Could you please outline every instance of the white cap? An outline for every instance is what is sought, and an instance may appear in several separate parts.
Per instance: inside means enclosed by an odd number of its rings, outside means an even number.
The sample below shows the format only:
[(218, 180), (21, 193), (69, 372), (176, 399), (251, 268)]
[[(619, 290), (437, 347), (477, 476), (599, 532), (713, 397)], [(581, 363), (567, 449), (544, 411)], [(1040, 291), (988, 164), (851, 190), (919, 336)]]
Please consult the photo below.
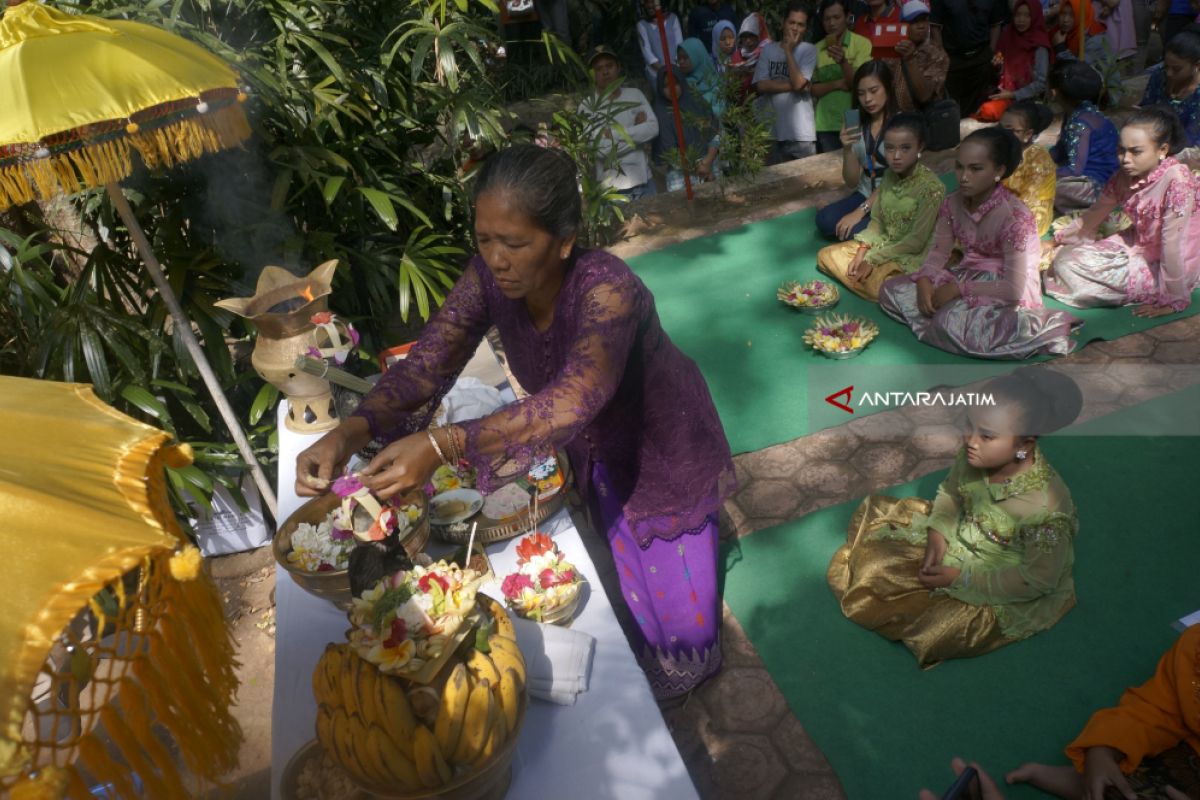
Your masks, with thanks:
[(923, 0), (909, 0), (903, 4), (901, 11), (901, 19), (905, 22), (911, 22), (921, 16), (930, 14), (930, 6)]

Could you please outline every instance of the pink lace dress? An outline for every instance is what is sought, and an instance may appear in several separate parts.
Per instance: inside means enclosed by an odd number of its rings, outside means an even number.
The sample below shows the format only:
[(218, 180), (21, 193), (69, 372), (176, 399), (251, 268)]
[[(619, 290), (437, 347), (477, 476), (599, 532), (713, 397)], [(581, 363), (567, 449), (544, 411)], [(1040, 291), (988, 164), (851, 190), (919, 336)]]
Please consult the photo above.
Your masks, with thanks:
[[(1072, 331), (1082, 323), (1072, 315), (1043, 307), (1039, 275), (1040, 245), (1032, 212), (1002, 184), (974, 213), (967, 211), (959, 190), (949, 195), (941, 206), (931, 248), (920, 271), (886, 281), (880, 292), (880, 305), (887, 314), (908, 325), (920, 341), (949, 352), (989, 359), (1021, 359), (1040, 354), (1067, 354), (1075, 348)], [(928, 318), (919, 311), (916, 280), (929, 277), (935, 288), (956, 281), (962, 296), (946, 304)], [(951, 263), (956, 243), (964, 255), (959, 263)]]
[[(1046, 293), (1066, 304), (1083, 307), (1151, 304), (1171, 307), (1180, 312), (1190, 305), (1191, 295), (1200, 280), (1200, 215), (1196, 210), (1198, 183), (1186, 166), (1168, 157), (1148, 175), (1132, 184), (1124, 172), (1117, 172), (1105, 186), (1100, 201), (1120, 205), (1132, 223), (1124, 230), (1098, 241), (1065, 245), (1056, 256), (1045, 278)], [(1080, 219), (1056, 234), (1057, 241), (1070, 243), (1080, 227)]]
[(622, 261), (604, 251), (575, 251), (568, 265), (550, 326), (537, 331), (523, 302), (506, 299), (480, 256), (473, 259), (406, 359), (391, 368), (354, 413), (366, 419), (374, 436), (387, 442), (428, 427), (442, 399), (490, 326), (497, 327), (511, 370), (529, 396), (485, 418), (461, 424), (466, 433), (466, 456), (477, 469), (480, 487), (486, 492), (526, 472), (540, 454), (557, 447), (567, 451), (580, 487), (596, 515), (595, 525), (610, 541), (624, 594), (643, 636), (639, 656), (655, 691), (663, 697), (686, 691), (720, 667), (716, 514), (735, 484), (729, 447), (705, 382), (696, 365), (673, 344), (662, 329), (651, 293)]

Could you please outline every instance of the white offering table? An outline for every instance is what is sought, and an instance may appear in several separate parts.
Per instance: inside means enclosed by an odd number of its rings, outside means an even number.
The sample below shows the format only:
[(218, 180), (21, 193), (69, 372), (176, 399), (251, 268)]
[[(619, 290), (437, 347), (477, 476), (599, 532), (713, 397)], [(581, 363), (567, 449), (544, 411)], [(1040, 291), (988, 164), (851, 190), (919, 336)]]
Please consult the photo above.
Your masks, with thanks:
[[(513, 763), (513, 778), (507, 797), (513, 800), (568, 797), (574, 800), (666, 800), (697, 797), (696, 790), (600, 583), (596, 569), (569, 515), (563, 510), (542, 526), (588, 581), (583, 603), (571, 627), (597, 638), (588, 691), (580, 695), (574, 706), (561, 706), (531, 698)], [(304, 591), (292, 581), (287, 571), (277, 567), (275, 684), (272, 725), (272, 798), (280, 800), (280, 776), (292, 755), (315, 736), (316, 707), (311, 688), (311, 674), (327, 643), (344, 640), (349, 624), (344, 612)], [(279, 513), (284, 520), (303, 502), (293, 492), (296, 455), (319, 437), (289, 432), (283, 425), (283, 404), (279, 410)], [(494, 570), (501, 578), (513, 569), (516, 560), (515, 539), (487, 546)], [(483, 590), (500, 600), (498, 585)]]

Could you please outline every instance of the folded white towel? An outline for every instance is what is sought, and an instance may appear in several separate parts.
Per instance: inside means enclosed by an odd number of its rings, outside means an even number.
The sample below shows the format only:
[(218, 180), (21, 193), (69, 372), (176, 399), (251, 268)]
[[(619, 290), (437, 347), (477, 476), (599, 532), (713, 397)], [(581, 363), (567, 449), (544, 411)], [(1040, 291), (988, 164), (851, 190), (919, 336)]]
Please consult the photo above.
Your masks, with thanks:
[(554, 625), (546, 625), (522, 619), (512, 615), (518, 645), (526, 661), (527, 687), (531, 696), (561, 705), (574, 705), (577, 695), (588, 690), (592, 660), (596, 641), (593, 636)]

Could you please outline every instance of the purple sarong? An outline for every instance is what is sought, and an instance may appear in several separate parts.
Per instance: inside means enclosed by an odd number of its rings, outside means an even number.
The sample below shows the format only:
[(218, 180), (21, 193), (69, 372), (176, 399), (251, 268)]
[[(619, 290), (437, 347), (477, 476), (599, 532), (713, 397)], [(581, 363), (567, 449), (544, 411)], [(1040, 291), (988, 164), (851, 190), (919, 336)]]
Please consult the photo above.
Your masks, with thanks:
[(614, 557), (622, 594), (637, 624), (632, 647), (657, 699), (664, 699), (684, 694), (718, 671), (721, 665), (719, 633), (721, 609), (717, 583), (718, 529), (716, 504), (700, 528), (683, 532), (672, 541), (654, 538), (646, 548), (641, 548), (622, 512), (623, 502), (612, 487), (604, 465), (594, 461), (592, 473), (593, 523), (607, 539)]

